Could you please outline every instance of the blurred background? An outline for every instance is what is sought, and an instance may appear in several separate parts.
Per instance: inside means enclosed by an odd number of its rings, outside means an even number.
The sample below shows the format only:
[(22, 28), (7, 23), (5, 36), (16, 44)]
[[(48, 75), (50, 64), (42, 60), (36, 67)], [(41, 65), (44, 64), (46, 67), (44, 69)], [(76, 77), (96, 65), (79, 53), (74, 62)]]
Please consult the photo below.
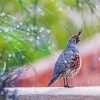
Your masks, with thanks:
[[(57, 58), (66, 45), (69, 37), (74, 33), (77, 33), (80, 29), (84, 30), (81, 36), (81, 40), (78, 46), (80, 50), (82, 58), (82, 68), (78, 75), (70, 79), (70, 84), (80, 86), (94, 86), (100, 85), (100, 0), (9, 0), (0, 0), (0, 55), (0, 76), (6, 75), (10, 77), (8, 79), (6, 82), (6, 86), (14, 87), (17, 86), (27, 87), (36, 86), (47, 86), (49, 80), (51, 79), (52, 75), (53, 68)], [(61, 80), (56, 81), (52, 86), (63, 86), (63, 81)]]

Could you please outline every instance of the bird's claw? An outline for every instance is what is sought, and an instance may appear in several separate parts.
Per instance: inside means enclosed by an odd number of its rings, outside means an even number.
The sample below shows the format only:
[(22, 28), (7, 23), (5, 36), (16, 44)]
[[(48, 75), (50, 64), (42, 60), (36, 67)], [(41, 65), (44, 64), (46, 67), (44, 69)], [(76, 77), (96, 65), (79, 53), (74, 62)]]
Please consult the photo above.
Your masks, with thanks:
[(64, 87), (71, 88), (75, 87), (74, 86), (68, 85), (64, 85)]

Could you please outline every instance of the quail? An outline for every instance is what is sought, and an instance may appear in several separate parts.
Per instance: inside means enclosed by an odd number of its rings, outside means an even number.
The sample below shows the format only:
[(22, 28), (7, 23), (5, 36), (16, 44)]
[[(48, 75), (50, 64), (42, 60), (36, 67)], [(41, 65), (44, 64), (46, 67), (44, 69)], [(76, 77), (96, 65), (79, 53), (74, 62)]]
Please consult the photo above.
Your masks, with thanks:
[(62, 53), (61, 53), (56, 62), (55, 65), (53, 73), (53, 76), (51, 80), (49, 81), (48, 86), (49, 86), (54, 82), (59, 79), (62, 78), (64, 83), (64, 87), (71, 87), (68, 81), (69, 78), (75, 76), (79, 71), (81, 67), (81, 60), (80, 53), (77, 47), (78, 42), (80, 41), (79, 38), (79, 37), (82, 32), (82, 30), (77, 33), (79, 34), (73, 34), (69, 39), (66, 47)]

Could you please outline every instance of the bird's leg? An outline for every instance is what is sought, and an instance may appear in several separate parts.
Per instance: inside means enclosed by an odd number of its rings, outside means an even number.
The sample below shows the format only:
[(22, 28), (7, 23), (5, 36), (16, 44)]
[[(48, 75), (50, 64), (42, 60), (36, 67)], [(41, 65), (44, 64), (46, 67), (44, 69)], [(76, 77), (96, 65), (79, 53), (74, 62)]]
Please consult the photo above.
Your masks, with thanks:
[(66, 78), (65, 77), (63, 78), (64, 84), (64, 88), (66, 84)]
[(64, 87), (69, 87), (70, 88), (74, 86), (70, 86), (68, 80), (68, 78), (66, 77), (63, 78), (64, 82)]
[(69, 85), (67, 77), (65, 77), (63, 78), (64, 82), (64, 87), (69, 87)]
[(66, 77), (63, 78), (64, 82), (64, 87), (69, 87), (68, 78)]

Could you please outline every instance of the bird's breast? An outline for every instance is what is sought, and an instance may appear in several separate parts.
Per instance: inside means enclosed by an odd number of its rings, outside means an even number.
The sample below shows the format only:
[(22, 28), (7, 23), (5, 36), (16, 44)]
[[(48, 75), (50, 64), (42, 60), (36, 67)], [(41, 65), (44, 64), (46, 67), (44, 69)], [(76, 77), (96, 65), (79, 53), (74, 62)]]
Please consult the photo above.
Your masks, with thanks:
[(79, 71), (81, 67), (81, 59), (80, 55), (74, 54), (73, 57), (72, 61), (73, 59), (73, 61), (71, 65), (69, 70), (66, 71), (66, 73), (67, 77), (71, 77), (77, 74)]
[(81, 60), (80, 55), (74, 54), (73, 55), (72, 61), (73, 59), (73, 61), (71, 65), (71, 70), (75, 70), (79, 67), (81, 63), (80, 60)]

